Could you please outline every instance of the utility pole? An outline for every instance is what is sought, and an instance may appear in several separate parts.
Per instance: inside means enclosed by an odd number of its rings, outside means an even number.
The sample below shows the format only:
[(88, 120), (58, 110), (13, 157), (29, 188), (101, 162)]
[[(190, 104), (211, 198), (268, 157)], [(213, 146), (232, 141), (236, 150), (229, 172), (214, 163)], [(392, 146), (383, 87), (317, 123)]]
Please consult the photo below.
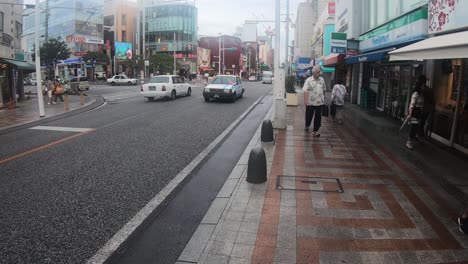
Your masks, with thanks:
[(290, 21), (289, 12), (289, 0), (286, 0), (286, 36), (285, 55), (285, 60), (284, 64), (285, 76), (287, 77), (289, 74), (289, 60), (288, 56), (289, 48), (289, 19)]
[(174, 56), (173, 65), (174, 63), (173, 68), (174, 66), (173, 74), (175, 75), (177, 74), (176, 69), (176, 41), (175, 43), (176, 38), (176, 34), (174, 31), (173, 37), (174, 35), (173, 44), (173, 58)]
[(35, 56), (36, 72), (36, 76), (37, 84), (36, 82), (38, 98), (39, 112), (40, 117), (44, 117), (45, 116), (44, 105), (43, 96), (41, 86), (42, 86), (41, 79), (42, 81), (41, 70), (40, 56), (39, 37), (40, 13), (39, 4), (39, 0), (35, 0), (35, 28), (36, 26), (35, 33)]
[(222, 74), (221, 73), (221, 33), (219, 33), (219, 40), (218, 38), (219, 45), (218, 60), (218, 75)]
[[(147, 59), (146, 50), (146, 39), (145, 41), (146, 33), (146, 15), (145, 0), (140, 0), (142, 1), (142, 5), (141, 5), (143, 10), (142, 11), (142, 32), (142, 50), (143, 58), (146, 59)], [(144, 67), (145, 70), (144, 77), (146, 77), (148, 76), (146, 68), (147, 68), (146, 63)]]
[(46, 0), (45, 1), (45, 6), (46, 4), (45, 9), (45, 32), (44, 36), (45, 38), (45, 42), (47, 42), (48, 38), (48, 18), (49, 16), (48, 11), (49, 11), (48, 2), (50, 1)]
[(279, 129), (286, 129), (286, 103), (284, 97), (285, 90), (284, 92), (285, 85), (284, 72), (280, 68), (280, 0), (276, 0), (275, 17), (275, 36), (274, 59), (275, 78), (274, 83), (274, 110), (272, 123), (274, 128)]
[(223, 58), (222, 63), (223, 61), (223, 74), (225, 74), (225, 40), (223, 35), (222, 42), (222, 46)]

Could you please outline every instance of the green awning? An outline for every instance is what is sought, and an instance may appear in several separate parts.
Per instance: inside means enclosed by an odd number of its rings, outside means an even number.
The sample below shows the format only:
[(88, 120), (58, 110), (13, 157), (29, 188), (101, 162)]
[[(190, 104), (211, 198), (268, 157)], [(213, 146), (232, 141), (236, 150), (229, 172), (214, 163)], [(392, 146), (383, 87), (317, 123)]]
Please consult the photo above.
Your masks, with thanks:
[(24, 61), (13, 60), (9, 59), (1, 59), (1, 61), (3, 61), (6, 63), (14, 65), (19, 69), (22, 69), (20, 70), (31, 72), (36, 70), (35, 65), (28, 63)]

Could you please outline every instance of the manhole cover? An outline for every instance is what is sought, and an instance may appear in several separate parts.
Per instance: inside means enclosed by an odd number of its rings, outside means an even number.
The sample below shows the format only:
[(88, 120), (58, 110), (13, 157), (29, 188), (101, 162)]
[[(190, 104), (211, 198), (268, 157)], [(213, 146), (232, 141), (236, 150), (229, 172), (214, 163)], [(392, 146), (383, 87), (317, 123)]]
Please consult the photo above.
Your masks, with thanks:
[[(298, 191), (321, 192), (332, 192), (343, 193), (344, 191), (341, 183), (338, 178), (324, 177), (314, 177), (300, 176), (282, 175), (278, 175), (276, 183), (276, 190), (291, 190)], [(324, 190), (321, 186), (323, 186), (322, 183), (328, 183), (335, 184), (336, 188)], [(301, 183), (302, 185), (305, 183), (309, 185), (309, 189), (300, 188), (296, 188), (297, 184), (295, 183)]]

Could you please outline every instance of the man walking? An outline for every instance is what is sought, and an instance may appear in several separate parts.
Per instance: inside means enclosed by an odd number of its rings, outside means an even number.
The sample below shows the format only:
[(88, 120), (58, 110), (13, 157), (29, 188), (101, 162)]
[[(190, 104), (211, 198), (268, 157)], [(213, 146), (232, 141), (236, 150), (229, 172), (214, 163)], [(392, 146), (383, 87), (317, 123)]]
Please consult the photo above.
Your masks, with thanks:
[(304, 94), (304, 103), (306, 107), (305, 126), (305, 131), (309, 131), (309, 127), (313, 118), (314, 118), (313, 135), (319, 138), (320, 134), (319, 135), (318, 131), (321, 125), (321, 110), (324, 104), (325, 94), (326, 87), (324, 79), (320, 76), (321, 72), (321, 66), (314, 66), (312, 70), (312, 76), (307, 79), (304, 84), (303, 88)]

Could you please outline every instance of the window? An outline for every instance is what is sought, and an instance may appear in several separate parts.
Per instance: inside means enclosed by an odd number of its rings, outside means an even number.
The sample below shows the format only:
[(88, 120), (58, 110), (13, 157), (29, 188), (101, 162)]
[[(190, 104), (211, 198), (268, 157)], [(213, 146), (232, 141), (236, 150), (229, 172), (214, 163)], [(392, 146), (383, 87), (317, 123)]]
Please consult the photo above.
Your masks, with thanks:
[(127, 24), (126, 14), (122, 14), (122, 25), (124, 26), (128, 25)]
[(126, 31), (122, 31), (122, 42), (126, 42), (127, 40), (126, 35)]
[(385, 8), (386, 6), (386, 0), (378, 0), (376, 1), (376, 5), (377, 13), (376, 11), (377, 16), (376, 21), (377, 19), (377, 26), (383, 24), (387, 21), (387, 8)]
[(2, 12), (0, 12), (0, 32), (3, 32), (4, 22), (4, 13)]
[(19, 38), (23, 37), (22, 36), (22, 24), (18, 22), (16, 22), (16, 36)]
[(416, 0), (404, 0), (406, 1), (402, 1), (402, 6), (403, 12), (401, 13), (404, 13), (416, 8), (425, 4), (428, 1)]
[(387, 12), (388, 18), (388, 20), (390, 20), (400, 15), (400, 5), (399, 1), (389, 1), (387, 2), (388, 6)]

